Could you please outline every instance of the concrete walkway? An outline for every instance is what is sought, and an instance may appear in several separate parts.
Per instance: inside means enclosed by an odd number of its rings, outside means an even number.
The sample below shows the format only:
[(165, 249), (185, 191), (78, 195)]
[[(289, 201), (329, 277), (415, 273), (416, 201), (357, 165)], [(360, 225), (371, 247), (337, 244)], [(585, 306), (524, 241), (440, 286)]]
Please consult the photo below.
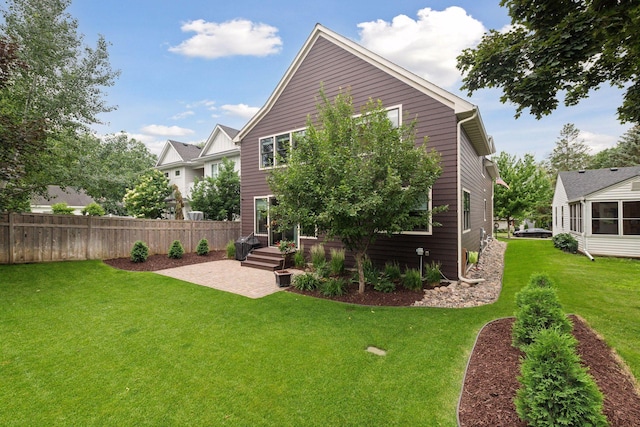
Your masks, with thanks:
[(247, 267), (241, 267), (240, 262), (233, 260), (219, 260), (156, 271), (156, 273), (196, 284), (234, 293), (251, 298), (261, 298), (284, 289), (276, 285), (274, 273), (270, 271)]

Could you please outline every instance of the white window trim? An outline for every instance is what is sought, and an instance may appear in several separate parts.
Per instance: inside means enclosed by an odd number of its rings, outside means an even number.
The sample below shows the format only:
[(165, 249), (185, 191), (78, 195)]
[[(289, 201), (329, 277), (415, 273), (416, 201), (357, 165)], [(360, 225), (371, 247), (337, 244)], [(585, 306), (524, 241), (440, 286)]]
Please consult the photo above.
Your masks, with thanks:
[[(429, 225), (428, 226), (428, 230), (424, 231), (415, 231), (411, 230), (407, 231), (403, 231), (399, 234), (408, 235), (423, 235), (421, 236), (433, 235), (433, 218), (431, 214)], [(429, 190), (428, 195), (427, 211), (432, 212), (433, 205), (432, 190), (432, 186)]]
[[(462, 221), (461, 226), (463, 230), (463, 234), (470, 232), (472, 228), (471, 222), (471, 191), (463, 187), (462, 192), (463, 197), (461, 201), (461, 214), (462, 212), (461, 219)], [(464, 219), (464, 198), (465, 193), (469, 193), (469, 228), (465, 228)]]
[[(253, 201), (253, 231), (256, 236), (269, 236), (269, 201), (274, 195), (267, 195), (265, 196), (254, 196)], [(266, 199), (267, 203), (267, 233), (259, 233), (256, 226), (257, 224), (256, 205), (256, 201), (259, 199)]]
[[(258, 138), (258, 148), (259, 154), (258, 156), (259, 170), (269, 170), (275, 168), (282, 167), (286, 167), (286, 163), (284, 164), (278, 164), (277, 159), (277, 146), (276, 137), (282, 135), (289, 134), (289, 138), (290, 150), (292, 147), (294, 134), (305, 130), (308, 128), (304, 127), (303, 128), (293, 129), (295, 130), (286, 131), (264, 136)], [(261, 141), (268, 138), (272, 138), (273, 142), (273, 166), (263, 166), (262, 161), (262, 145)]]

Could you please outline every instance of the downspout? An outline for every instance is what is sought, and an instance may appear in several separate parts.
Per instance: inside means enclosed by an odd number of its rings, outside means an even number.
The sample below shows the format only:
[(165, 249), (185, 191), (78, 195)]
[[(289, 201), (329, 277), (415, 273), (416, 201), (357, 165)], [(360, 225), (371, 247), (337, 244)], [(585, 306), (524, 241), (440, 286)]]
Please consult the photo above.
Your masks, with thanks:
[(595, 261), (594, 257), (588, 252), (588, 240), (586, 236), (586, 201), (584, 196), (580, 200), (580, 204), (581, 212), (583, 220), (583, 228), (581, 233), (583, 244), (583, 252), (591, 261)]
[(464, 267), (462, 263), (462, 211), (460, 205), (462, 199), (461, 174), (461, 140), (462, 124), (463, 124), (474, 119), (478, 116), (478, 111), (477, 107), (474, 107), (472, 116), (462, 120), (457, 123), (457, 183), (457, 191), (458, 197), (457, 201), (458, 205), (457, 214), (458, 231), (457, 236), (457, 244), (458, 252), (457, 256), (458, 272), (458, 276), (459, 280), (468, 283), (478, 283), (484, 281), (484, 279), (471, 279), (464, 277)]

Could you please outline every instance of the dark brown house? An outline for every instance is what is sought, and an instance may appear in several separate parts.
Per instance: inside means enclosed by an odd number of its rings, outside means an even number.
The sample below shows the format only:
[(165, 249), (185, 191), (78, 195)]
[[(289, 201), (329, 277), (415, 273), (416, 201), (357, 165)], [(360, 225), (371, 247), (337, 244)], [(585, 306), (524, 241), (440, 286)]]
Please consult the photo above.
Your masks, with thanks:
[[(277, 166), (277, 152), (292, 140), (292, 134), (305, 128), (307, 116), (315, 114), (317, 97), (321, 84), (330, 100), (340, 91), (348, 89), (357, 111), (371, 98), (381, 100), (392, 118), (402, 121), (403, 117), (417, 120), (416, 141), (421, 141), (428, 135), (428, 145), (442, 154), (443, 174), (432, 187), (431, 206), (448, 205), (448, 210), (433, 219), (442, 225), (421, 231), (406, 232), (389, 238), (381, 236), (368, 253), (374, 263), (382, 265), (388, 260), (397, 260), (400, 265), (417, 268), (420, 262), (416, 250), (421, 247), (430, 254), (422, 260), (426, 264), (433, 260), (441, 262), (444, 275), (453, 280), (464, 277), (467, 265), (467, 251), (479, 251), (483, 235), (492, 231), (493, 205), (493, 182), (498, 172), (496, 166), (484, 157), (495, 152), (492, 138), (487, 135), (477, 107), (362, 47), (356, 43), (317, 24), (313, 31), (266, 103), (233, 140), (241, 145), (242, 178), (241, 189), (242, 235), (255, 234), (264, 246), (273, 245), (284, 237), (270, 228), (269, 206), (275, 202), (266, 181), (270, 169)], [(302, 230), (290, 230), (285, 237), (294, 239), (308, 248), (322, 240), (312, 236), (304, 236)]]

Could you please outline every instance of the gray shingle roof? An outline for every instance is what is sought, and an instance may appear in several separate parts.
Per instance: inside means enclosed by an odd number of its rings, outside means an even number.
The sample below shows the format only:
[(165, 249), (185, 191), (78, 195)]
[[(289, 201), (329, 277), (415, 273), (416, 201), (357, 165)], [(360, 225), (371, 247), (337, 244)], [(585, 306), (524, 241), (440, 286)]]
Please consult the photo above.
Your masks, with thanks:
[(200, 155), (201, 149), (195, 145), (179, 142), (180, 141), (169, 140), (168, 142), (171, 144), (183, 160), (184, 161), (189, 161), (196, 158)]
[(32, 198), (31, 203), (33, 205), (43, 205), (45, 206), (52, 205), (56, 203), (66, 202), (68, 206), (81, 206), (83, 207), (95, 201), (92, 198), (82, 191), (78, 191), (72, 188), (68, 187), (63, 191), (61, 187), (52, 185), (47, 187), (47, 191), (49, 196), (49, 201), (46, 197), (38, 196)]
[(627, 167), (579, 171), (569, 171), (559, 172), (559, 176), (564, 186), (568, 200), (574, 200), (601, 190), (636, 176), (640, 176), (640, 166), (634, 166), (632, 167)]
[(231, 128), (230, 127), (219, 124), (218, 125), (232, 140), (239, 132), (239, 130)]

